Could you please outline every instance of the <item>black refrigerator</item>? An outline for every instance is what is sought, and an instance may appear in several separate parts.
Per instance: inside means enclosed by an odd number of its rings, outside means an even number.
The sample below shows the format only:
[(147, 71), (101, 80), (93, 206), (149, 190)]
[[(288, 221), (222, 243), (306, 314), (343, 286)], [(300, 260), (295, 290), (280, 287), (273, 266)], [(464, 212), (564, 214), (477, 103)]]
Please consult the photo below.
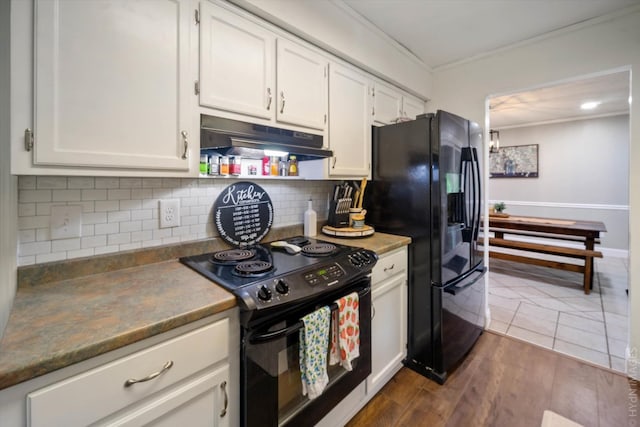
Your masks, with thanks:
[(420, 115), (416, 120), (374, 128), (372, 142), (373, 173), (365, 195), (366, 221), (378, 231), (408, 236), (412, 239), (409, 249), (408, 305), (408, 341), (407, 356), (403, 363), (417, 372), (442, 384), (451, 370), (462, 361), (483, 331), (485, 318), (484, 253), (478, 249), (477, 239), (480, 226), (482, 206), (482, 130), (477, 124), (450, 113), (438, 111), (434, 114)]

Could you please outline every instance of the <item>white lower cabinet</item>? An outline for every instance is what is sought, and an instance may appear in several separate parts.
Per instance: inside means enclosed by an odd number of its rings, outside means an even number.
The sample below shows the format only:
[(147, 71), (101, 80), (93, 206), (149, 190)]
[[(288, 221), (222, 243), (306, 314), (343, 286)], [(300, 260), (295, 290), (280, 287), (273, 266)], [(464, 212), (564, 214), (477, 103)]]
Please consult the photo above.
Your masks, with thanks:
[(26, 393), (26, 425), (32, 427), (59, 425), (64, 426), (138, 426), (142, 425), (165, 426), (235, 426), (238, 422), (238, 407), (239, 385), (236, 380), (238, 372), (238, 350), (237, 335), (233, 332), (237, 327), (237, 319), (222, 318), (215, 322), (111, 361)]
[(372, 273), (372, 372), (367, 381), (367, 395), (374, 395), (395, 375), (402, 365), (402, 361), (406, 355), (407, 333), (407, 249), (404, 247), (381, 256)]

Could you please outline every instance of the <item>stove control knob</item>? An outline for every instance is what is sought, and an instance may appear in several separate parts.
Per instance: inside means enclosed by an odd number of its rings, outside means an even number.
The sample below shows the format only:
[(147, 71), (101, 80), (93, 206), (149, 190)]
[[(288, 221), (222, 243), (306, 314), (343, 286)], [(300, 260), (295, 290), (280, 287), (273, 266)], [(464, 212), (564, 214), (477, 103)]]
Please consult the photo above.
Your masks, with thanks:
[(258, 298), (263, 301), (268, 301), (272, 298), (272, 293), (270, 289), (265, 285), (261, 286), (258, 292)]
[(280, 279), (277, 283), (275, 288), (278, 293), (281, 294), (288, 294), (289, 290), (289, 286), (284, 280)]

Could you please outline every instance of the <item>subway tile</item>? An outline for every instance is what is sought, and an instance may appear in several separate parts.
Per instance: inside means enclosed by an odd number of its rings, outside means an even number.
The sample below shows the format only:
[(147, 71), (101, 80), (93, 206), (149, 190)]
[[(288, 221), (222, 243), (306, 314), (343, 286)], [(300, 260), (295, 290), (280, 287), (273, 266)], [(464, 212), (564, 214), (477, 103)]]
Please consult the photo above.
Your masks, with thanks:
[(130, 211), (138, 210), (142, 209), (142, 200), (136, 199), (138, 200), (120, 200), (120, 210), (132, 210)]
[(81, 237), (81, 248), (91, 248), (102, 247), (107, 245), (107, 239), (106, 235), (98, 235), (100, 236)]
[(118, 252), (119, 250), (119, 246), (117, 245), (112, 245), (108, 246), (98, 247), (94, 248), (94, 254), (97, 255), (112, 253)]
[(131, 212), (129, 211), (113, 211), (107, 213), (107, 221), (110, 223), (115, 222), (119, 222), (130, 221), (131, 217)]
[(71, 190), (52, 190), (52, 201), (57, 202), (79, 201), (83, 199), (81, 199), (81, 190), (75, 189)]
[(18, 206), (18, 216), (22, 217), (29, 216), (35, 216), (36, 214), (36, 203), (19, 203)]
[(42, 263), (60, 261), (67, 259), (67, 252), (55, 252), (57, 253), (53, 253), (41, 254), (36, 256), (36, 263)]
[(107, 235), (117, 233), (119, 232), (119, 224), (118, 222), (115, 222), (111, 223), (105, 223), (95, 224), (95, 234), (98, 235)]
[(117, 233), (113, 234), (109, 234), (107, 237), (107, 244), (110, 245), (118, 245), (127, 244), (131, 242), (131, 234), (129, 233)]
[(98, 189), (115, 189), (119, 188), (119, 178), (115, 177), (96, 177), (95, 180), (95, 188)]
[(67, 189), (67, 177), (47, 176), (37, 176), (37, 189)]
[(67, 184), (69, 189), (89, 189), (94, 188), (95, 182), (93, 177), (67, 177)]
[(133, 243), (123, 244), (119, 245), (119, 250), (122, 251), (138, 249), (142, 248), (142, 246), (141, 242), (131, 242)]
[(81, 236), (93, 236), (95, 233), (95, 228), (94, 224), (82, 224), (81, 229)]
[(143, 188), (142, 187), (142, 178), (120, 178), (120, 188), (137, 189)]
[(21, 230), (26, 229), (30, 229), (35, 228), (33, 229), (48, 227), (50, 226), (50, 216), (31, 216), (29, 217), (18, 217), (18, 229)]
[(149, 241), (153, 239), (153, 232), (150, 230), (145, 230), (141, 231), (136, 231), (131, 233), (131, 241), (134, 242), (145, 241)]
[(20, 203), (35, 202), (52, 202), (52, 190), (19, 190), (18, 195), (18, 199)]
[(119, 206), (119, 201), (115, 200), (108, 200), (106, 201), (95, 201), (95, 208), (94, 208), (96, 212), (108, 212), (117, 211), (120, 209)]
[(36, 241), (42, 242), (43, 241), (51, 241), (51, 236), (50, 229), (48, 226), (45, 228), (40, 228), (36, 229)]
[(138, 210), (132, 210), (131, 213), (131, 220), (141, 220), (152, 219), (153, 217), (152, 210), (148, 209), (140, 209)]
[(95, 212), (91, 213), (84, 213), (82, 214), (82, 218), (83, 224), (93, 224), (106, 223), (107, 221), (107, 213), (105, 212)]
[(108, 200), (127, 200), (131, 199), (131, 190), (129, 189), (111, 189), (107, 190), (107, 196)]
[(43, 216), (47, 216), (51, 215), (51, 208), (52, 206), (61, 205), (61, 203), (59, 202), (45, 202), (41, 202), (36, 204), (36, 215)]
[(160, 178), (142, 178), (142, 188), (161, 188), (162, 186), (162, 179)]
[(132, 189), (131, 192), (131, 198), (134, 199), (141, 199), (139, 200), (149, 199), (153, 198), (153, 190), (151, 189)]
[(51, 252), (57, 252), (75, 250), (80, 249), (80, 238), (68, 238), (70, 239), (65, 239), (53, 240), (51, 247)]
[(142, 229), (142, 222), (140, 221), (122, 221), (121, 223), (120, 221), (120, 226), (119, 231), (122, 232), (130, 232), (141, 231)]
[(82, 189), (81, 192), (81, 199), (87, 201), (89, 200), (96, 201), (98, 200), (101, 201), (107, 200), (107, 189)]
[(52, 252), (51, 251), (51, 241), (44, 241), (42, 242), (31, 242), (19, 245), (19, 251), (18, 255), (22, 257), (32, 255), (38, 255)]
[(36, 263), (36, 257), (34, 256), (22, 256), (18, 257), (17, 262), (19, 266), (25, 266), (32, 265)]
[(35, 190), (36, 188), (37, 177), (35, 176), (19, 176), (18, 179), (18, 189), (21, 190)]
[(35, 242), (36, 240), (36, 230), (34, 229), (29, 229), (25, 230), (19, 230), (18, 233), (18, 241), (21, 245), (21, 243)]

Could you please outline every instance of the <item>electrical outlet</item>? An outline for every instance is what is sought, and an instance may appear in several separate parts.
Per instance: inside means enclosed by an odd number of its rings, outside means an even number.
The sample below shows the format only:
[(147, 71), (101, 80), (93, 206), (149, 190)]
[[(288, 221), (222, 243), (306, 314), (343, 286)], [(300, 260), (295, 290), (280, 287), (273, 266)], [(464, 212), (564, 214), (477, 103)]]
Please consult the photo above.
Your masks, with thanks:
[(176, 227), (180, 225), (180, 203), (179, 199), (171, 199), (167, 200), (159, 200), (160, 210), (160, 228)]
[(81, 237), (82, 215), (82, 206), (76, 205), (65, 205), (61, 206), (52, 206), (51, 209), (50, 224), (51, 238), (52, 240)]

